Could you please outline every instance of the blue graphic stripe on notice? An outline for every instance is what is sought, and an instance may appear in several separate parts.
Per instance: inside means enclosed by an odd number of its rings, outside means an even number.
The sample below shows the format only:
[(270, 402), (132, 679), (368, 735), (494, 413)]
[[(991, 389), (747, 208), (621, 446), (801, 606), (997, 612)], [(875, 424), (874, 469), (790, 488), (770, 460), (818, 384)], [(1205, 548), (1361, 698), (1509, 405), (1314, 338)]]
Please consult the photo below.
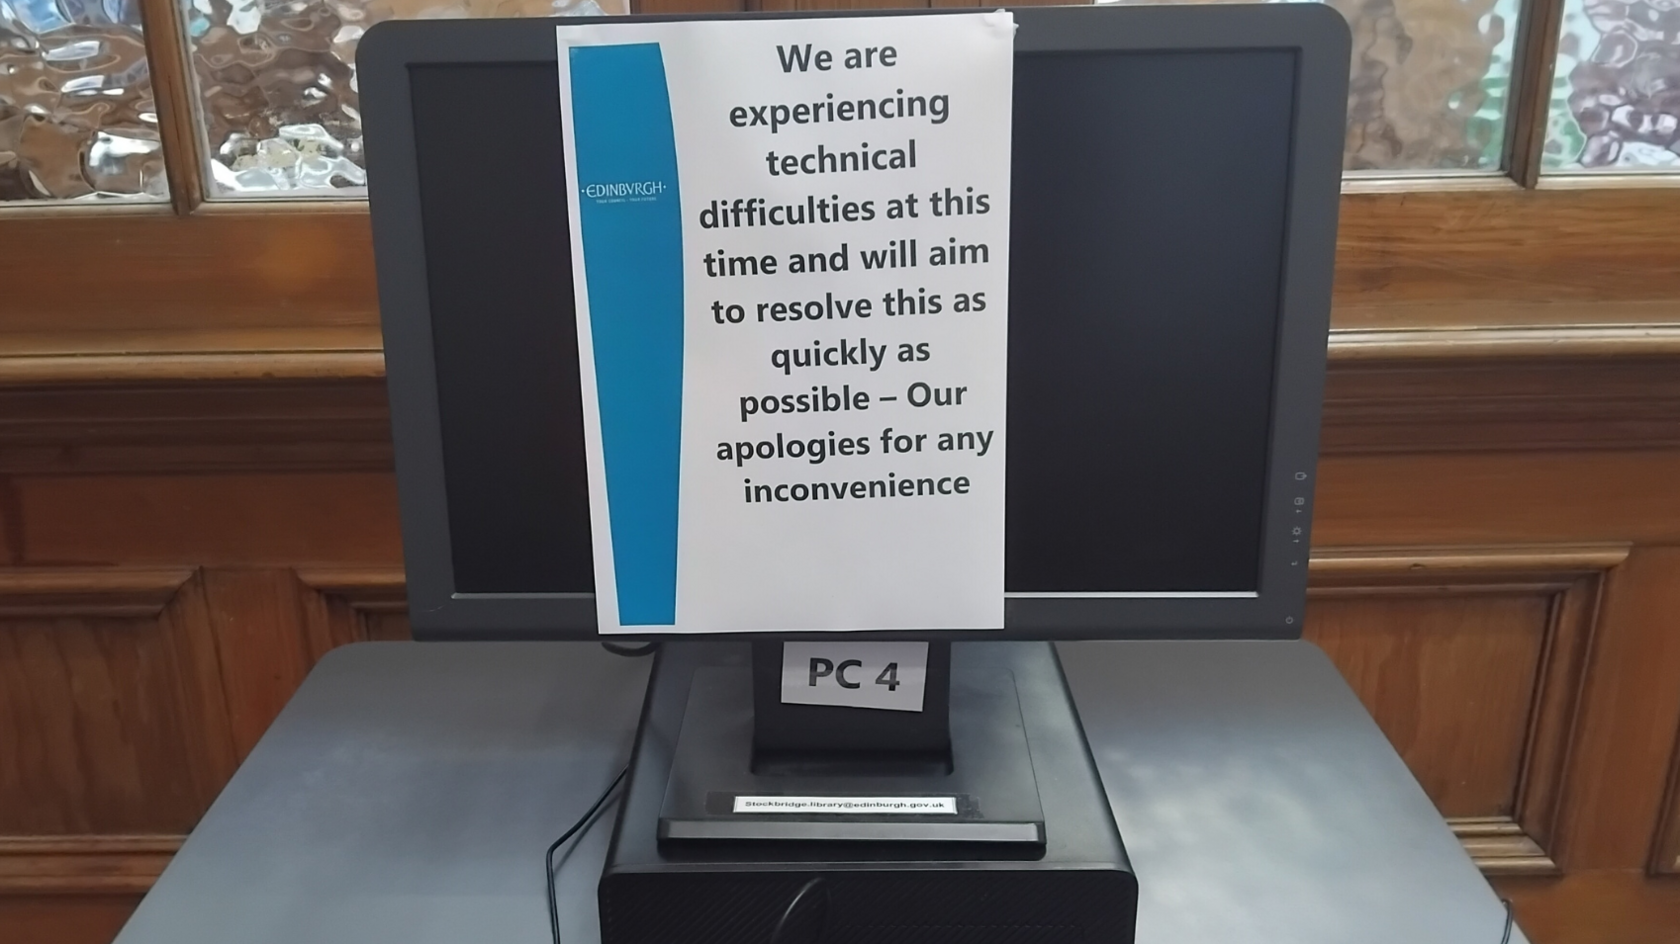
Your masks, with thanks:
[(661, 50), (657, 43), (574, 47), (569, 50), (578, 178), (582, 192), (573, 196), (579, 204), (620, 624), (627, 625), (673, 625), (675, 620), (683, 342), (682, 241), (674, 132)]

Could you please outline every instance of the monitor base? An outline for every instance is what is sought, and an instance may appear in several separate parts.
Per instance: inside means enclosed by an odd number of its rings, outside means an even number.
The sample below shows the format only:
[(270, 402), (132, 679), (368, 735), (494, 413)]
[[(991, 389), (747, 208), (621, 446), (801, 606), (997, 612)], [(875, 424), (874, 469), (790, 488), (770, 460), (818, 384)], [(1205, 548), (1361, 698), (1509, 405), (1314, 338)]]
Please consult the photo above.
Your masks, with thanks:
[[(739, 944), (842, 944), (911, 939), (951, 944), (1089, 940), (1128, 944), (1134, 939), (1137, 886), (1054, 653), (1045, 643), (959, 643), (952, 646), (951, 774), (890, 770), (861, 774), (752, 772), (747, 746), (752, 724), (742, 677), (750, 665), (749, 647), (742, 643), (671, 642), (659, 655), (649, 687), (627, 785), (599, 888), (602, 944)], [(1005, 706), (1017, 714), (1013, 729), (1027, 753), (1019, 771), (1038, 812), (1041, 843), (940, 838), (836, 838), (796, 835), (832, 818), (807, 817), (787, 834), (768, 837), (661, 838), (673, 823), (739, 823), (732, 804), (741, 787), (771, 782), (838, 783), (896, 784), (905, 795), (938, 781), (942, 796), (954, 796), (971, 737), (1006, 715)], [(688, 763), (689, 737), (698, 749), (712, 738), (733, 755), (727, 764)], [(693, 816), (695, 799), (715, 791), (731, 795), (730, 814)], [(686, 778), (715, 768), (724, 776), (720, 791)], [(993, 824), (1032, 823), (1033, 817), (1013, 813)], [(1013, 755), (1009, 738), (991, 739), (998, 752)], [(1013, 699), (997, 689), (1001, 680), (1012, 680)], [(778, 814), (760, 814), (772, 822), (789, 823)], [(903, 830), (904, 820), (880, 825)]]
[[(819, 841), (995, 843), (1018, 846), (1020, 856), (1041, 854), (1044, 843), (1044, 820), (1014, 680), (1008, 669), (976, 671), (953, 681), (950, 693), (950, 747), (947, 754), (841, 751), (799, 754), (754, 752), (753, 680), (747, 668), (700, 667), (694, 672), (657, 830), (660, 841)], [(837, 709), (842, 712), (898, 714), (860, 709)]]

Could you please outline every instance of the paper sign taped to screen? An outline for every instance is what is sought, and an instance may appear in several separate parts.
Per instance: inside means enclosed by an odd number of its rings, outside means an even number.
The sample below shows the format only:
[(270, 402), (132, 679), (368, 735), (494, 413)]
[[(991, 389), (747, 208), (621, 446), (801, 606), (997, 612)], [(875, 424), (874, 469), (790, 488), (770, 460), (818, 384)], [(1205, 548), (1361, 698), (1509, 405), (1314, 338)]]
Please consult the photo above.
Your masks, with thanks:
[(1003, 627), (1004, 493), (1014, 20), (1007, 11), (949, 15), (560, 25), (556, 27), (598, 619), (602, 634), (997, 629)]

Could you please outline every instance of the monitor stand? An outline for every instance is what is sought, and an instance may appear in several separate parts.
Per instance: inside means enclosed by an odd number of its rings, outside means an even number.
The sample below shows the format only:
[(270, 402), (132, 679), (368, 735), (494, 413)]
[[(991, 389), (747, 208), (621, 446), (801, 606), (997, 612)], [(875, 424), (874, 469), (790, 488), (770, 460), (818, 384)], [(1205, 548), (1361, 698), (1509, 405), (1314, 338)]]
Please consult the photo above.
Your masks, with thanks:
[[(935, 645), (924, 713), (780, 705), (780, 646), (716, 641), (665, 642), (653, 667), (625, 790), (598, 890), (602, 944), (872, 944), (891, 940), (944, 944), (1053, 944), (1083, 940), (1130, 944), (1135, 930), (1137, 886), (1053, 648), (1046, 642), (967, 642)], [(956, 814), (735, 813), (740, 796), (850, 799), (955, 798)]]
[(923, 710), (916, 712), (782, 703), (782, 644), (774, 642), (752, 643), (752, 668), (702, 667), (694, 671), (657, 830), (661, 841), (816, 841), (985, 843), (1018, 846), (1022, 855), (1043, 851), (1044, 817), (1014, 675), (1003, 667), (973, 670), (953, 679), (949, 642), (930, 642)]

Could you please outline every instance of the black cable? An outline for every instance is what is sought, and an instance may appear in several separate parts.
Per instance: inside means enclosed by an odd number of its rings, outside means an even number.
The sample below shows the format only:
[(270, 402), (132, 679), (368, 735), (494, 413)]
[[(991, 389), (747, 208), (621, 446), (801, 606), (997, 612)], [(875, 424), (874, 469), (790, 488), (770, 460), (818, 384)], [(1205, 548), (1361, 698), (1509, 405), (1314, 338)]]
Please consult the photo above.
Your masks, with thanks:
[(638, 645), (631, 645), (603, 640), (601, 644), (608, 652), (625, 657), (638, 657), (651, 654), (659, 648), (660, 643), (656, 641), (645, 642)]
[(1501, 944), (1509, 944), (1514, 926), (1514, 918), (1512, 902), (1508, 899), (1502, 898), (1500, 900), (1505, 909), (1505, 917), (1504, 932), (1502, 937)]
[(616, 789), (626, 777), (628, 769), (628, 764), (617, 773), (612, 781), (583, 815), (548, 847), (545, 856), (545, 870), (547, 881), (547, 899), (553, 944), (561, 944), (559, 928), (554, 855), (563, 844), (587, 826), (608, 801)]
[[(559, 929), (554, 855), (567, 841), (588, 825), (607, 802), (628, 773), (628, 764), (619, 772), (586, 812), (548, 847), (545, 854), (545, 868), (547, 899), (552, 940), (553, 944), (562, 944)], [(658, 640), (629, 645), (603, 640), (601, 644), (606, 651), (624, 657), (639, 657), (654, 653), (660, 646)]]

